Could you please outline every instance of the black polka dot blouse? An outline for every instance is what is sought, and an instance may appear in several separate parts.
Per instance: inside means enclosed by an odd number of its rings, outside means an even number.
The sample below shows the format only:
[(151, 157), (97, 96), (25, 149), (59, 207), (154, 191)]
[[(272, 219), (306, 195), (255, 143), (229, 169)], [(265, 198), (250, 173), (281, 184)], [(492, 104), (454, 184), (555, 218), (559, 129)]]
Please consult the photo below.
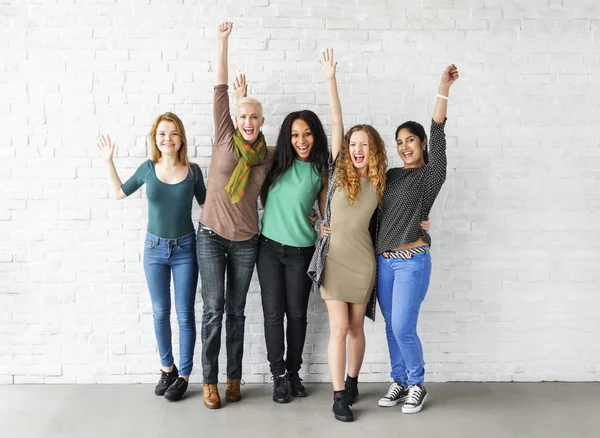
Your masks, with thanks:
[(420, 223), (428, 217), (434, 202), (446, 178), (447, 159), (446, 154), (446, 142), (444, 130), (445, 122), (437, 123), (432, 120), (429, 142), (429, 163), (423, 167), (407, 169), (403, 168), (392, 168), (387, 171), (387, 180), (383, 198), (383, 203), (378, 215), (378, 223), (376, 243), (376, 250), (377, 254), (392, 250), (405, 244), (415, 242), (422, 236), (424, 241), (430, 246), (431, 240), (429, 234), (420, 229)]

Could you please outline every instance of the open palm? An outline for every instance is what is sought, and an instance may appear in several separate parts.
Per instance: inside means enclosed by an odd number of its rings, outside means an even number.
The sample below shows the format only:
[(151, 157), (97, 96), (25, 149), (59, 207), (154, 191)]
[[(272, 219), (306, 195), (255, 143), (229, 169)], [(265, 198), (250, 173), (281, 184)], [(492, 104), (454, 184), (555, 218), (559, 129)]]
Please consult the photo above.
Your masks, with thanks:
[(110, 136), (106, 135), (101, 135), (98, 139), (97, 143), (97, 147), (98, 147), (101, 153), (101, 157), (104, 162), (108, 162), (112, 160), (116, 149), (115, 143), (111, 141)]
[(337, 62), (334, 61), (334, 54), (333, 49), (327, 49), (322, 54), (321, 58), (319, 61), (324, 75), (327, 80), (331, 79), (335, 77)]

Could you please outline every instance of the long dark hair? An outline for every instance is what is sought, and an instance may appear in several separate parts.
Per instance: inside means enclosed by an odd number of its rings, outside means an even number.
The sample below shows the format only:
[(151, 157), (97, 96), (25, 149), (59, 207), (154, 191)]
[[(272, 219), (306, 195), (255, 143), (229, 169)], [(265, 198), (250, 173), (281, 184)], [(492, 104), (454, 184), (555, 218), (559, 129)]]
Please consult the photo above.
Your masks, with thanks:
[(316, 114), (309, 110), (302, 110), (293, 112), (287, 115), (282, 124), (279, 133), (276, 146), (273, 164), (263, 186), (263, 196), (266, 198), (268, 191), (284, 174), (291, 166), (296, 158), (296, 152), (292, 144), (292, 124), (299, 119), (306, 122), (313, 136), (314, 141), (307, 161), (311, 163), (311, 167), (314, 172), (319, 175), (323, 175), (327, 168), (328, 156), (329, 154), (326, 135), (324, 129), (320, 120)]
[(395, 137), (395, 142), (401, 129), (406, 129), (413, 135), (417, 136), (422, 144), (425, 143), (425, 148), (423, 151), (423, 157), (425, 164), (428, 164), (428, 154), (427, 137), (426, 132), (423, 126), (417, 122), (411, 121), (407, 121), (400, 125), (396, 130)]

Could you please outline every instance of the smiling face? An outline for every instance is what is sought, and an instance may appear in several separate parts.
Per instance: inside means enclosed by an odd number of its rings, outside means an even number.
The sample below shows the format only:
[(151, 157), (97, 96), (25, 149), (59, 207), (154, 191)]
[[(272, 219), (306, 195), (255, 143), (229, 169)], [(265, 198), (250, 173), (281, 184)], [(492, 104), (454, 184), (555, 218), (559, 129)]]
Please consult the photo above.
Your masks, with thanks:
[(397, 150), (404, 163), (404, 168), (416, 168), (425, 166), (423, 155), (423, 152), (426, 146), (426, 143), (422, 142), (417, 135), (413, 134), (409, 129), (404, 128), (399, 131), (396, 139), (397, 145)]
[(307, 122), (301, 119), (297, 119), (292, 123), (291, 132), (291, 141), (297, 157), (301, 161), (307, 161), (312, 149), (314, 142), (314, 136)]
[(367, 132), (362, 130), (359, 130), (352, 133), (349, 142), (349, 152), (353, 165), (361, 176), (366, 176), (368, 169), (368, 165), (370, 154), (369, 138)]
[(161, 153), (165, 155), (170, 155), (177, 154), (182, 144), (181, 135), (175, 123), (163, 119), (158, 125), (155, 138), (156, 144)]
[(236, 125), (243, 138), (249, 143), (255, 142), (258, 137), (261, 128), (264, 122), (264, 118), (260, 113), (260, 109), (258, 105), (253, 103), (244, 103), (239, 105), (236, 118)]

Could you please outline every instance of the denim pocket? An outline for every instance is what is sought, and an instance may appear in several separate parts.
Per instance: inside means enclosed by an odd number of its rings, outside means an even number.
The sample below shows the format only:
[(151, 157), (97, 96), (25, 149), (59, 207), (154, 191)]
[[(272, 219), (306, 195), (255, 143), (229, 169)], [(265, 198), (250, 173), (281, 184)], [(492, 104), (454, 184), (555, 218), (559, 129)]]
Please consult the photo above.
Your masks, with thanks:
[(198, 234), (204, 235), (207, 236), (214, 236), (216, 233), (210, 229), (201, 225), (198, 228)]
[(145, 249), (152, 249), (158, 245), (158, 241), (148, 238), (145, 239), (144, 245)]
[(179, 249), (187, 253), (196, 254), (196, 246), (194, 240), (189, 240), (191, 241), (182, 242), (182, 243), (178, 245)]

